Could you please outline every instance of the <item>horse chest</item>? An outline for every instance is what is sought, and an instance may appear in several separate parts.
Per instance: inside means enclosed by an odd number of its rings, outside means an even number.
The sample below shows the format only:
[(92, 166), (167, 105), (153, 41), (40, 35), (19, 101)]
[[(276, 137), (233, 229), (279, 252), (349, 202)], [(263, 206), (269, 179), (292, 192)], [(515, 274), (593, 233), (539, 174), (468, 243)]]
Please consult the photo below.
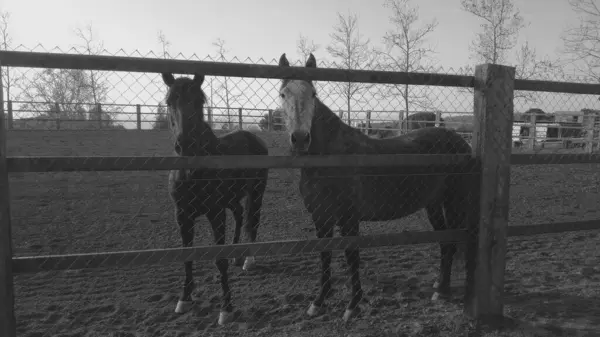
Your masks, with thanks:
[(190, 205), (194, 206), (199, 213), (203, 214), (209, 211), (213, 208), (223, 208), (227, 207), (232, 203), (240, 200), (245, 194), (243, 188), (239, 186), (241, 182), (233, 180), (205, 179), (205, 177), (191, 175), (185, 172), (176, 171), (172, 171), (169, 177), (169, 184), (171, 197), (175, 203), (183, 207)]

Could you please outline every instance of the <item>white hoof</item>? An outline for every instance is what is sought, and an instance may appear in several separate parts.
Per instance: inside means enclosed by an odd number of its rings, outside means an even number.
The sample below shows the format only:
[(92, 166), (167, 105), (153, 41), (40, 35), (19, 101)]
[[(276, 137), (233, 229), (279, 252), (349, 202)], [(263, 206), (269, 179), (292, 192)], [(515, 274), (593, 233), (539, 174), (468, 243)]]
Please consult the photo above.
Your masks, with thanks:
[(193, 306), (193, 301), (183, 301), (179, 300), (176, 307), (175, 312), (178, 313), (185, 313), (189, 311), (190, 311)]
[(439, 286), (439, 281), (435, 281), (433, 285), (433, 288), (437, 289)]
[(232, 322), (234, 317), (233, 312), (220, 311), (218, 323), (220, 325), (224, 325), (229, 323)]
[(256, 263), (255, 257), (251, 256), (247, 256), (249, 257), (246, 257), (244, 264), (242, 268), (244, 271), (248, 271), (253, 269), (255, 267)]
[(451, 296), (450, 294), (446, 294), (440, 293), (436, 291), (432, 296), (431, 300), (434, 301), (442, 300), (446, 300), (451, 298)]
[(346, 309), (344, 313), (343, 318), (344, 322), (348, 322), (349, 321), (359, 313), (361, 311), (357, 308), (353, 309)]
[(322, 311), (322, 307), (317, 306), (313, 303), (311, 303), (311, 304), (308, 310), (307, 309), (307, 314), (309, 317), (313, 317), (319, 315)]

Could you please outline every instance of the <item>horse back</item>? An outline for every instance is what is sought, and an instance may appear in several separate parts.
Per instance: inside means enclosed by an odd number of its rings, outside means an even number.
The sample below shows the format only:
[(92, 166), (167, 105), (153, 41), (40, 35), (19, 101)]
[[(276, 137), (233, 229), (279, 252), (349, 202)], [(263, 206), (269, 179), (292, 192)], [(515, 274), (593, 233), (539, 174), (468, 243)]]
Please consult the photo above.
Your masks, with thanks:
[(222, 154), (231, 155), (268, 155), (268, 147), (265, 141), (251, 132), (244, 130), (237, 130), (219, 137), (219, 141), (218, 149)]
[[(305, 170), (301, 183), (301, 191), (305, 198), (305, 204), (310, 203), (316, 205), (323, 204), (359, 218), (364, 221), (380, 221), (397, 219), (412, 213), (441, 198), (451, 186), (451, 175), (428, 173), (429, 166), (416, 167), (374, 167), (352, 168), (332, 168)], [(338, 139), (331, 143), (331, 153), (350, 154), (372, 154), (376, 155), (397, 154), (447, 154), (470, 153), (472, 148), (460, 135), (452, 130), (440, 128), (426, 128), (416, 130), (405, 135), (386, 139), (373, 139), (361, 134), (344, 139)]]

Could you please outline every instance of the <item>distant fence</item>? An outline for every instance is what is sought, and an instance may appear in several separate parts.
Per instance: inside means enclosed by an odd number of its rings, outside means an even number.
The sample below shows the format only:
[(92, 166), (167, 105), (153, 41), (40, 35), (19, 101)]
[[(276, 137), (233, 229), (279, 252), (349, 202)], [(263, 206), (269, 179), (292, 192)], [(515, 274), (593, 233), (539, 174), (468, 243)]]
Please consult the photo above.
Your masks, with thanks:
[[(514, 121), (512, 127), (512, 142), (514, 147), (524, 147), (528, 149), (536, 149), (552, 147), (569, 148), (574, 148), (579, 147), (584, 149), (589, 153), (596, 151), (600, 144), (600, 110), (593, 110), (587, 109), (580, 114), (571, 116), (577, 121), (566, 122), (564, 121), (549, 121), (542, 118), (547, 115), (533, 114), (529, 115), (528, 121)], [(581, 117), (581, 122), (576, 120)]]
[[(111, 129), (118, 128), (124, 123), (135, 123), (134, 129), (140, 130), (153, 128), (156, 123), (161, 124), (158, 129), (167, 129), (166, 120), (162, 120), (158, 117), (165, 114), (157, 111), (165, 108), (164, 105), (130, 104), (115, 104), (99, 103), (95, 104), (83, 103), (77, 104), (95, 106), (95, 111), (103, 111), (104, 107), (134, 108), (135, 112), (118, 112), (99, 118), (87, 112), (83, 113), (79, 116), (69, 117), (47, 111), (24, 109), (15, 109), (16, 104), (26, 105), (31, 104), (48, 104), (43, 102), (15, 101), (6, 101), (7, 125), (8, 129), (53, 129), (57, 130), (82, 129)], [(229, 124), (241, 129), (250, 125), (260, 126), (260, 120), (267, 116), (271, 123), (265, 123), (265, 126), (279, 125), (271, 120), (274, 109), (266, 109), (235, 107), (209, 107), (206, 110), (207, 119), (210, 124)], [(230, 110), (231, 114), (213, 114), (214, 109), (225, 110)], [(64, 102), (55, 102), (53, 110), (58, 111), (60, 105), (64, 105)], [(257, 112), (261, 114), (257, 116), (249, 115), (248, 112)], [(23, 117), (34, 114), (32, 117)], [(143, 127), (144, 124), (150, 127)]]
[[(51, 117), (47, 111), (38, 111), (15, 109), (15, 104), (39, 104), (43, 102), (6, 101), (7, 127), (12, 130), (59, 130), (102, 129), (123, 129), (122, 123), (135, 122), (134, 130), (153, 129), (168, 129), (167, 121), (158, 118), (161, 114), (159, 110), (165, 107), (160, 105), (153, 106), (145, 104), (95, 104), (95, 111), (103, 111), (102, 105), (136, 108), (134, 113), (118, 112), (119, 119), (112, 117), (103, 119), (90, 116), (77, 118)], [(597, 148), (600, 141), (598, 116), (600, 116), (600, 110), (588, 110), (572, 116), (575, 122), (550, 122), (543, 119), (549, 114), (527, 114), (529, 122), (513, 121), (513, 147), (523, 147), (529, 149), (542, 148), (550, 146), (565, 148), (581, 147), (592, 153)], [(274, 109), (266, 109), (235, 107), (210, 107), (206, 108), (207, 121), (212, 125), (220, 124), (222, 129), (249, 129), (253, 127), (266, 131), (280, 130), (285, 126), (280, 119), (274, 118)], [(406, 127), (405, 121), (399, 121), (380, 119), (370, 119), (374, 111), (356, 111), (366, 113), (367, 119), (350, 119), (352, 126), (359, 128), (366, 134), (379, 138), (385, 138), (403, 133)], [(440, 124), (442, 112), (429, 112), (435, 116), (435, 120), (426, 120), (410, 119), (408, 129), (413, 129), (423, 126), (438, 126), (442, 124), (450, 128), (461, 128), (464, 122), (453, 122), (449, 119)], [(231, 110), (232, 114), (213, 114), (214, 110)], [(458, 132), (470, 141), (472, 137), (472, 132)], [(25, 114), (37, 113), (43, 115), (27, 118), (21, 117)], [(399, 111), (375, 111), (395, 114), (404, 113)], [(250, 116), (248, 112), (259, 112), (258, 116)], [(446, 112), (447, 115), (452, 116), (452, 112)], [(131, 118), (123, 118), (123, 116), (134, 116)], [(54, 103), (57, 107), (63, 103)], [(151, 127), (143, 127), (144, 123)]]
[[(510, 165), (600, 163), (600, 155), (545, 155), (511, 154), (514, 90), (578, 93), (600, 95), (600, 85), (572, 83), (514, 80), (515, 68), (489, 64), (476, 66), (475, 76), (373, 71), (355, 71), (326, 68), (313, 69), (293, 67), (283, 69), (278, 66), (137, 58), (12, 52), (2, 51), (0, 55), (0, 65), (16, 67), (66, 68), (142, 72), (202, 73), (210, 75), (267, 78), (290, 78), (326, 81), (384, 83), (464, 87), (474, 87), (474, 116), (473, 153), (468, 155), (343, 155), (298, 157), (286, 156), (148, 157), (6, 157), (6, 134), (0, 136), (0, 335), (10, 337), (16, 336), (13, 283), (14, 274), (70, 269), (92, 268), (213, 259), (233, 256), (294, 254), (344, 249), (440, 242), (466, 242), (467, 251), (465, 314), (475, 318), (503, 315), (504, 302), (503, 295), (507, 237), (600, 228), (600, 221), (589, 221), (508, 227)], [(142, 170), (163, 170), (201, 168), (219, 169), (236, 168), (365, 167), (419, 167), (432, 166), (446, 171), (449, 164), (473, 169), (472, 208), (478, 210), (479, 216), (470, 215), (466, 230), (432, 231), (324, 239), (152, 250), (23, 257), (14, 257), (12, 250), (9, 186), (8, 173), (15, 172)], [(3, 104), (0, 96), (1, 114), (0, 123), (5, 123)], [(0, 125), (0, 132), (6, 133), (6, 125)]]
[[(128, 112), (122, 111), (99, 118), (88, 112), (74, 118), (54, 114), (51, 110), (58, 111), (65, 102), (58, 102), (51, 104), (44, 102), (6, 100), (7, 124), (8, 129), (53, 129), (57, 130), (82, 129), (114, 129), (125, 123), (135, 123), (134, 129), (140, 130), (154, 128), (155, 123), (165, 124), (158, 129), (167, 129), (166, 119), (161, 121), (159, 117), (165, 112), (159, 112), (165, 105), (99, 103), (95, 104), (91, 103), (78, 102), (77, 105), (94, 106), (94, 111), (104, 111), (105, 107), (118, 107), (123, 110), (135, 110), (135, 112)], [(247, 129), (253, 126), (269, 131), (280, 128), (284, 124), (274, 117), (278, 109), (268, 109), (237, 107), (205, 106), (205, 112), (208, 123), (214, 127), (218, 125), (229, 125), (238, 129)], [(367, 119), (350, 117), (350, 125), (369, 131), (393, 130), (397, 131), (402, 129), (402, 121), (372, 117), (379, 113), (399, 115), (405, 112), (389, 110), (383, 111), (364, 110), (350, 111), (351, 115), (365, 114)], [(54, 109), (36, 110), (25, 108), (15, 108), (16, 105), (26, 106), (35, 105), (50, 105)], [(410, 123), (418, 124), (430, 122), (429, 120), (410, 119)], [(438, 117), (435, 125), (439, 124), (439, 117), (442, 111), (430, 112)], [(214, 111), (230, 111), (229, 114), (215, 114)], [(346, 114), (348, 111), (339, 111), (339, 115)], [(452, 111), (444, 114), (453, 115)], [(421, 112), (410, 112), (412, 114)]]

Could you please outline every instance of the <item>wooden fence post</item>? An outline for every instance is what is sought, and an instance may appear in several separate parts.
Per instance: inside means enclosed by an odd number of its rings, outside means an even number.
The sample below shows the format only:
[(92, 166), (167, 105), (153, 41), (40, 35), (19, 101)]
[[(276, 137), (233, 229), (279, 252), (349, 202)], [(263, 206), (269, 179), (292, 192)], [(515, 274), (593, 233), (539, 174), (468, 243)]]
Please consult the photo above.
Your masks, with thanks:
[(96, 105), (96, 109), (98, 116), (99, 129), (102, 129), (102, 105), (101, 103), (97, 103)]
[(529, 145), (530, 149), (534, 150), (536, 145), (537, 135), (537, 114), (533, 113), (530, 116), (530, 122), (529, 141)]
[(12, 103), (14, 103), (10, 100), (8, 101), (7, 102), (7, 128), (9, 129), (13, 129), (13, 108)]
[(56, 116), (56, 126), (57, 130), (60, 130), (60, 123), (61, 121), (60, 116), (61, 112), (60, 105), (57, 101), (55, 104), (55, 110), (57, 115)]
[(600, 142), (599, 144), (600, 138), (600, 110), (593, 110), (593, 118), (594, 122), (592, 128), (592, 132), (594, 136), (592, 138), (592, 149), (590, 153), (594, 151), (597, 151), (600, 146)]
[(239, 130), (243, 130), (243, 123), (242, 112), (242, 108), (239, 108), (238, 111), (238, 116)]
[(140, 104), (136, 104), (136, 112), (137, 126), (137, 130), (141, 130), (142, 119), (141, 112), (141, 106)]
[(12, 337), (16, 337), (16, 320), (14, 312), (14, 294), (12, 264), (12, 242), (10, 204), (9, 183), (7, 165), (7, 148), (6, 144), (7, 132), (5, 123), (4, 106), (2, 76), (2, 71), (0, 66), (0, 336)]
[(589, 154), (593, 153), (594, 149), (595, 136), (596, 132), (595, 133), (596, 124), (598, 116), (598, 112), (593, 110), (587, 109), (582, 109), (583, 115), (582, 125), (585, 131), (585, 140), (586, 138), (585, 147), (585, 151)]
[(270, 109), (268, 111), (268, 132), (273, 131), (273, 124), (272, 126), (273, 120), (273, 111), (274, 110)]
[(479, 183), (479, 190), (474, 193), (479, 199), (478, 216), (470, 218), (469, 225), (470, 237), (467, 246), (467, 284), (465, 298), (465, 314), (479, 320), (495, 319), (503, 316), (504, 303), (503, 298), (506, 248), (509, 204), (510, 164), (512, 129), (515, 68), (490, 64), (476, 66), (475, 74), (474, 109), (475, 114), (474, 119), (473, 154), (480, 164), (481, 172)]
[(366, 114), (366, 130), (365, 134), (368, 135), (370, 134), (371, 128), (371, 124), (372, 110), (368, 110)]

